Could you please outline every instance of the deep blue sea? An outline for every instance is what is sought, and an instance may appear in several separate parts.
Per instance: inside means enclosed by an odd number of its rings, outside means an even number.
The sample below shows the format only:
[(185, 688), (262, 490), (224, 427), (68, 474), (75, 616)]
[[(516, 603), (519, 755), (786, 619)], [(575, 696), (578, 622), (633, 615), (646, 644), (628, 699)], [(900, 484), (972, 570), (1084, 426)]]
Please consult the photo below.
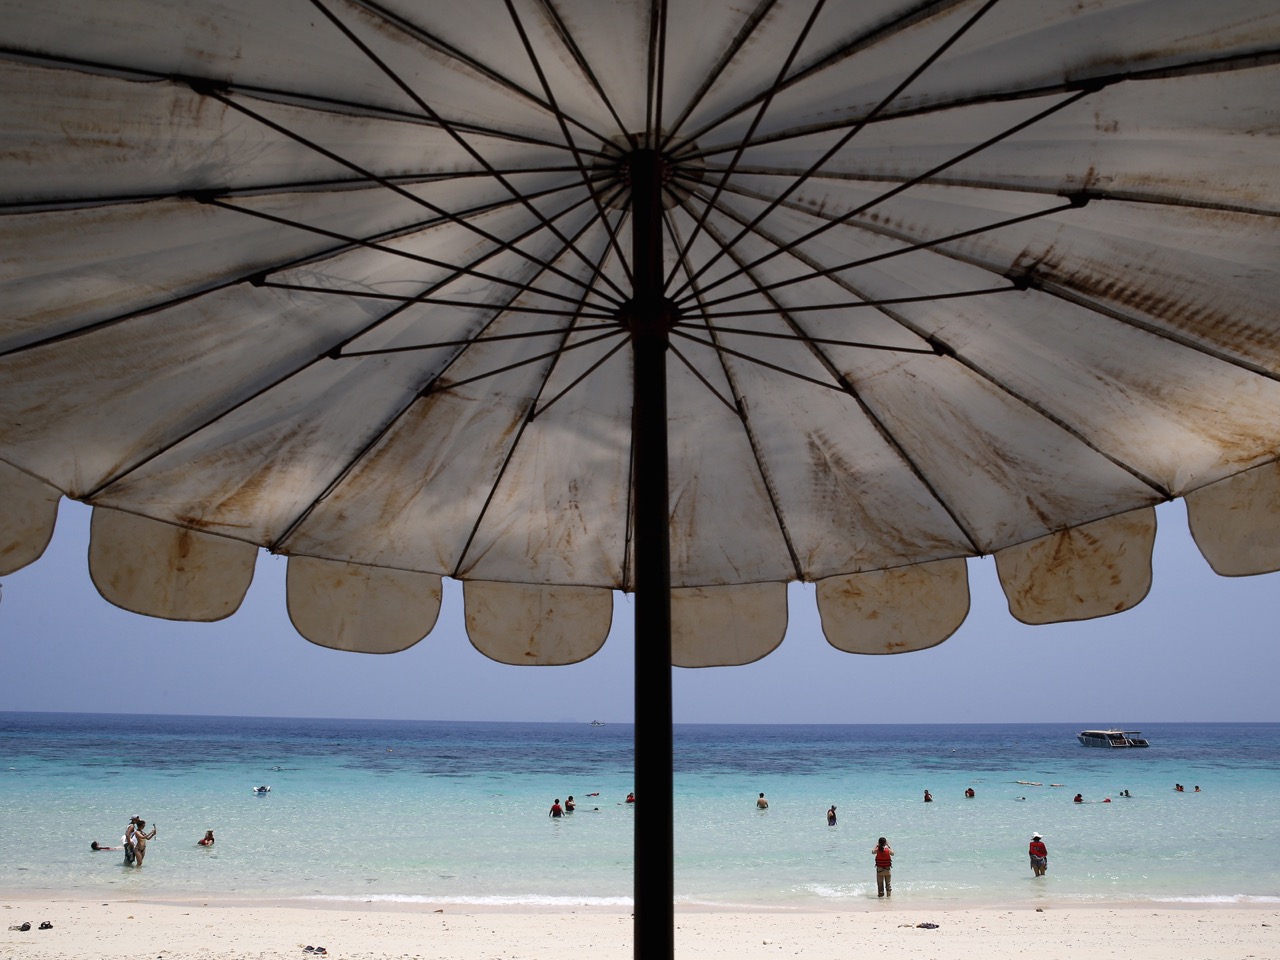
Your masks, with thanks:
[[(633, 786), (631, 725), (468, 723), (26, 713), (0, 713), (0, 891), (159, 898), (398, 901), (432, 904), (629, 904), (634, 808), (622, 802)], [(883, 834), (895, 849), (894, 899), (954, 905), (1123, 902), (1280, 902), (1280, 871), (1274, 849), (1280, 830), (1280, 724), (1135, 724), (1153, 744), (1147, 751), (1081, 748), (1074, 733), (1092, 725), (679, 725), (675, 735), (676, 892), (679, 903), (725, 907), (858, 907), (875, 898), (871, 846)], [(159, 828), (142, 869), (124, 867), (119, 853), (91, 853), (90, 840), (117, 846), (128, 818), (137, 813)], [(1048, 877), (1033, 879), (1025, 851), (1033, 831), (1044, 833), (1051, 857)], [(578, 811), (557, 821), (547, 816), (552, 800), (573, 794)], [(212, 827), (218, 840), (210, 850), (195, 844)], [(829, 828), (824, 814), (834, 803), (839, 823)], [(769, 797), (769, 810), (756, 810), (759, 792)]]

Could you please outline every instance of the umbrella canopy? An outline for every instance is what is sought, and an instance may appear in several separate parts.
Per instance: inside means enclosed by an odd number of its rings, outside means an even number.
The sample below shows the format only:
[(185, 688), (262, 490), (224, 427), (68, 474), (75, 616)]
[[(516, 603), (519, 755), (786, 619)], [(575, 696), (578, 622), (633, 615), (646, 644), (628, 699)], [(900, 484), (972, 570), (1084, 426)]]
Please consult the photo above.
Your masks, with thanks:
[(614, 589), (671, 602), (638, 624), (638, 648), (652, 640), (661, 668), (751, 662), (781, 642), (787, 581), (815, 581), (827, 639), (844, 650), (882, 654), (932, 646), (953, 633), (969, 609), (964, 557), (994, 554), (1013, 615), (1032, 623), (1116, 613), (1142, 600), (1149, 584), (1155, 503), (1187, 495), (1194, 534), (1217, 571), (1233, 575), (1280, 569), (1275, 503), (1280, 502), (1280, 244), (1276, 243), (1280, 9), (1270, 0), (934, 0), (730, 4), (579, 0), (471, 0), (465, 7), (411, 0), (223, 0), (194, 9), (170, 0), (0, 2), (0, 303), (0, 573), (38, 557), (63, 494), (95, 505), (90, 570), (107, 599), (148, 615), (209, 620), (231, 614), (247, 588), (258, 547), (289, 555), (290, 616), (309, 640), (343, 649), (390, 653), (432, 629), (444, 576), (465, 580), (468, 633), (483, 653), (509, 663), (565, 663), (588, 657), (605, 641)]

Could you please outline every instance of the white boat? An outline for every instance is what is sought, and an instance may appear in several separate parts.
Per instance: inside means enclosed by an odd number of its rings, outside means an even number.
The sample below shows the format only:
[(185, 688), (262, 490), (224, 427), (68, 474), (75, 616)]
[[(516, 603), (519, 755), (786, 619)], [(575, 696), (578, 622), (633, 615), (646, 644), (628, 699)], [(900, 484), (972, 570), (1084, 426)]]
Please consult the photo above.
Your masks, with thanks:
[(1114, 748), (1145, 748), (1149, 746), (1149, 741), (1140, 736), (1140, 731), (1128, 731), (1113, 729), (1105, 730), (1084, 730), (1076, 735), (1082, 745), (1089, 747)]
[(592, 726), (602, 726), (606, 724), (601, 721), (597, 720), (593, 720), (590, 724)]

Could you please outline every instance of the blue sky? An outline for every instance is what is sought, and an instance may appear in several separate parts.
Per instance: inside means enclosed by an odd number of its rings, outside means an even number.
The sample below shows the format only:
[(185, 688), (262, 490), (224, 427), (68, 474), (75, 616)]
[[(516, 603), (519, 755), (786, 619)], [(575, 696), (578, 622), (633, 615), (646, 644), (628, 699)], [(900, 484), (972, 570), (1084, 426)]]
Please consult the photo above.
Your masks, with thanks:
[[(788, 636), (774, 654), (749, 666), (676, 671), (674, 691), (676, 722), (876, 723), (881, 722), (1069, 722), (1092, 726), (1179, 721), (1278, 721), (1274, 678), (1280, 670), (1280, 643), (1276, 643), (1280, 582), (1276, 575), (1223, 579), (1212, 572), (1191, 541), (1181, 501), (1160, 508), (1152, 592), (1135, 610), (1096, 621), (1027, 628), (1009, 615), (991, 559), (969, 561), (972, 613), (956, 635), (934, 650), (889, 657), (854, 656), (831, 649), (821, 634), (811, 587), (792, 586)], [(247, 598), (237, 614), (216, 624), (185, 624), (145, 618), (115, 608), (99, 598), (87, 574), (88, 508), (64, 501), (52, 543), (39, 561), (4, 579), (0, 616), (0, 710), (28, 710), (461, 720), (628, 721), (633, 717), (631, 599), (616, 595), (614, 630), (601, 652), (585, 663), (566, 667), (512, 667), (491, 662), (472, 648), (463, 632), (461, 589), (448, 580), (440, 619), (433, 633), (410, 651), (384, 656), (349, 654), (316, 647), (295, 634), (284, 608), (285, 559), (262, 554)]]

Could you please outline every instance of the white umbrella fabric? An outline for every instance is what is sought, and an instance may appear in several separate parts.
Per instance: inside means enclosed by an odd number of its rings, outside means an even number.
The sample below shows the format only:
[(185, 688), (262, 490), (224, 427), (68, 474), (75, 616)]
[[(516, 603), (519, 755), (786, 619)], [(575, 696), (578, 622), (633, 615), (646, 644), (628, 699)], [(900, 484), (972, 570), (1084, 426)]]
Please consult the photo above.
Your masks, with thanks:
[(1185, 495), (1196, 540), (1217, 571), (1233, 576), (1280, 569), (1280, 244), (1277, 237), (1280, 8), (1268, 0), (890, 0), (736, 4), (577, 0), (275, 0), (181, 4), (168, 0), (0, 0), (0, 574), (40, 556), (62, 495), (94, 504), (90, 572), (105, 598), (142, 614), (212, 620), (236, 611), (260, 547), (289, 556), (289, 614), (308, 640), (340, 649), (389, 653), (418, 643), (435, 624), (443, 576), (464, 580), (468, 634), (482, 653), (507, 663), (561, 664), (589, 657), (606, 640), (615, 589), (637, 593), (637, 953), (671, 955), (670, 668), (759, 660), (782, 641), (787, 581), (814, 581), (828, 641), (854, 653), (903, 652), (942, 643), (968, 613), (965, 557), (993, 554), (1014, 616), (1031, 623), (1099, 616), (1133, 607), (1148, 591), (1155, 504)]

